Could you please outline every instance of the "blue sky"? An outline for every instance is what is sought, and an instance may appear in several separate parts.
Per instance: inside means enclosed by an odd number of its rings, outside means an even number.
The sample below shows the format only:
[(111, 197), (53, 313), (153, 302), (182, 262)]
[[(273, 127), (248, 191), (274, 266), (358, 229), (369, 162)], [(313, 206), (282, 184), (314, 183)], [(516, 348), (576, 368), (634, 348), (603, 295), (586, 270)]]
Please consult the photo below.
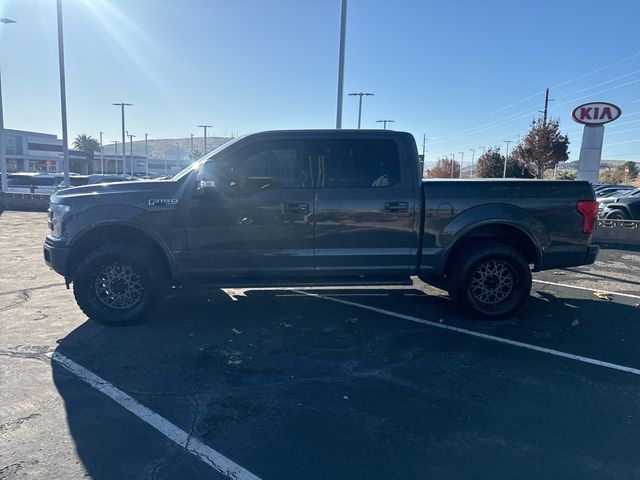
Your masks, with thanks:
[[(345, 92), (364, 91), (376, 93), (363, 102), (363, 128), (377, 128), (377, 119), (394, 119), (393, 128), (413, 133), (420, 145), (427, 134), (427, 160), (464, 151), (466, 162), (473, 148), (494, 145), (523, 136), (543, 105), (545, 87), (551, 87), (550, 116), (560, 118), (562, 130), (570, 135), (572, 159), (579, 154), (581, 127), (570, 119), (571, 108), (587, 101), (610, 101), (623, 107), (623, 118), (606, 127), (604, 158), (640, 160), (640, 34), (637, 25), (640, 9), (638, 0), (596, 1), (592, 0), (518, 1), (349, 0), (345, 79)], [(127, 128), (141, 138), (146, 131), (154, 138), (188, 137), (200, 123), (212, 124), (216, 135), (286, 128), (334, 128), (335, 121), (340, 0), (64, 0), (64, 21), (69, 134), (105, 132), (105, 142), (120, 138), (119, 110), (110, 103), (122, 101), (136, 104), (127, 111)], [(55, 0), (0, 0), (0, 14), (19, 23), (0, 26), (0, 62), (6, 127), (61, 134), (60, 119)], [(357, 125), (357, 98), (344, 96), (343, 127)]]

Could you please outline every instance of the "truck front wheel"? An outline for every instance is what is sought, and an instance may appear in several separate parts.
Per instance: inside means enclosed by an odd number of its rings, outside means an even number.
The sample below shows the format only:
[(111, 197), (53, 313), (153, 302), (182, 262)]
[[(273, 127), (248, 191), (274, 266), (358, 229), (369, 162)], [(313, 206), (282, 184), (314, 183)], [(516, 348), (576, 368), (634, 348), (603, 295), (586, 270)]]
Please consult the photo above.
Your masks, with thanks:
[(142, 249), (122, 244), (102, 246), (89, 254), (80, 264), (73, 278), (74, 295), (77, 303), (87, 317), (102, 323), (113, 325), (129, 324), (144, 318), (158, 302), (165, 277), (157, 266), (158, 262)]
[(487, 319), (497, 319), (502, 318), (514, 312), (522, 306), (529, 296), (532, 282), (530, 269), (528, 263), (518, 251), (507, 245), (499, 243), (482, 243), (464, 252), (455, 260), (449, 273), (449, 294), (451, 298), (474, 316)]

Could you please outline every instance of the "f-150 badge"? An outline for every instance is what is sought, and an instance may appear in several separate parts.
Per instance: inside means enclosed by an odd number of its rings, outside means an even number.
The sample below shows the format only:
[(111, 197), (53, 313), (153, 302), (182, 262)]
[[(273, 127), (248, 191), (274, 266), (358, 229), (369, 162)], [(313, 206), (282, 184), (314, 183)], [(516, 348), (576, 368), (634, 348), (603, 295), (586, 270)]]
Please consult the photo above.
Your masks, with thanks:
[(159, 199), (149, 199), (148, 201), (148, 205), (151, 206), (164, 206), (175, 205), (180, 201), (176, 198), (161, 198)]

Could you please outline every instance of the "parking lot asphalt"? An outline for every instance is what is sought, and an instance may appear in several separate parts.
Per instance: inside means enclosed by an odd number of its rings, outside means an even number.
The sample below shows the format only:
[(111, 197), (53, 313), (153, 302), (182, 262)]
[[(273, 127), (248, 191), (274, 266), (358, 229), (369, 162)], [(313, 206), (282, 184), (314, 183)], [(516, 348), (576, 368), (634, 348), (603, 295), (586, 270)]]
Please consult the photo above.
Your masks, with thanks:
[[(640, 476), (639, 448), (640, 340), (640, 251), (604, 249), (595, 265), (535, 274), (532, 297), (518, 315), (497, 323), (468, 320), (453, 307), (445, 293), (417, 282), (413, 288), (206, 290), (176, 289), (145, 324), (111, 329), (85, 319), (59, 276), (43, 265), (41, 247), (47, 219), (43, 213), (3, 212), (0, 216), (0, 410), (0, 479), (17, 478), (242, 478), (283, 479), (564, 478), (632, 478)], [(65, 358), (101, 379), (91, 385), (59, 361)], [(187, 448), (175, 441), (180, 431), (188, 435)], [(176, 428), (162, 432), (157, 419)], [(190, 439), (204, 447), (194, 453)]]

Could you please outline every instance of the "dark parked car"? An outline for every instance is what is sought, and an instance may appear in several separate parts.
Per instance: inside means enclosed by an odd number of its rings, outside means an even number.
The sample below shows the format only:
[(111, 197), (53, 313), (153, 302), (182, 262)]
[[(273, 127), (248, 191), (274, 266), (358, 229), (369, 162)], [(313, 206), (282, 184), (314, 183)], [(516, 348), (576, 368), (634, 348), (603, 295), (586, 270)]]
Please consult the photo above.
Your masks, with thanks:
[(627, 194), (616, 197), (613, 201), (606, 203), (602, 212), (601, 216), (610, 220), (640, 220), (640, 188), (630, 192)]
[(475, 317), (500, 318), (519, 308), (529, 296), (532, 271), (588, 264), (596, 259), (597, 247), (589, 245), (598, 210), (590, 183), (525, 180), (464, 180), (422, 181), (415, 141), (410, 134), (390, 131), (328, 130), (263, 132), (229, 142), (169, 180), (86, 186), (57, 192), (50, 201), (50, 230), (44, 246), (44, 261), (73, 284), (76, 301), (88, 317), (108, 323), (123, 323), (142, 317), (159, 302), (167, 285), (205, 284), (227, 287), (318, 285), (410, 285), (413, 275), (447, 290), (456, 303), (466, 308)]

